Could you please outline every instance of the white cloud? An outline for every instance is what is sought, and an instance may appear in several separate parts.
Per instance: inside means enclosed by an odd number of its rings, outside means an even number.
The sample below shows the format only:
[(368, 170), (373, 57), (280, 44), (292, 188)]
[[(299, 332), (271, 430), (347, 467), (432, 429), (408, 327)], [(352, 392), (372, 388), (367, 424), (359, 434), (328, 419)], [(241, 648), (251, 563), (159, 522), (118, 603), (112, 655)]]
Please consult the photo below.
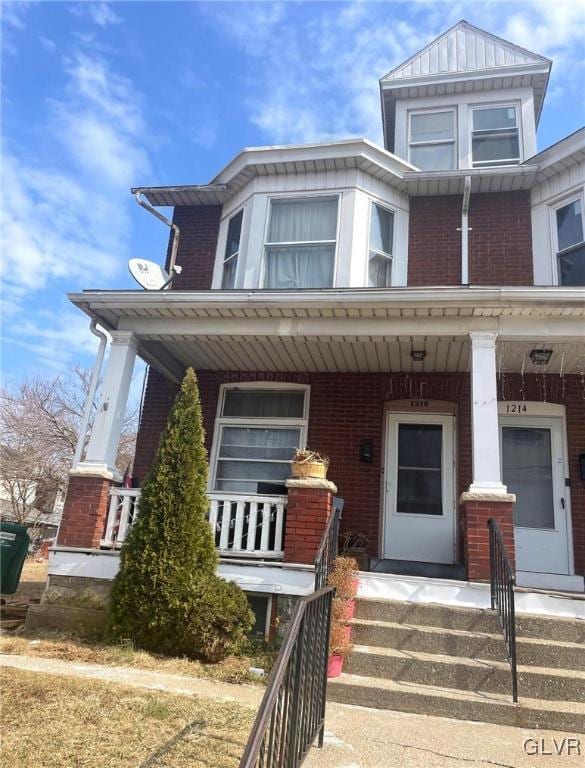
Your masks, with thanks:
[(238, 13), (226, 14), (221, 4), (206, 6), (205, 14), (256, 63), (247, 83), (249, 94), (246, 104), (251, 122), (260, 128), (271, 143), (320, 141), (358, 135), (382, 141), (378, 79), (462, 18), (529, 49), (554, 58), (552, 90), (557, 93), (571, 81), (575, 84), (583, 76), (582, 42), (585, 37), (585, 7), (575, 0), (555, 1), (462, 3), (456, 2), (375, 3), (358, 0), (346, 4), (308, 4), (306, 15), (295, 14), (296, 4), (249, 3), (238, 6)]
[(70, 12), (79, 17), (85, 17), (102, 28), (104, 28), (111, 24), (119, 24), (122, 20), (115, 12), (109, 3), (105, 2), (84, 2), (73, 7)]
[[(66, 62), (67, 86), (59, 97), (48, 102), (48, 118), (38, 139), (44, 158), (54, 156), (54, 162), (40, 161), (11, 142), (5, 142), (2, 160), (3, 186), (1, 243), (4, 256), (3, 283), (4, 314), (12, 320), (11, 340), (27, 348), (53, 367), (63, 366), (76, 354), (93, 351), (94, 339), (87, 331), (88, 319), (74, 310), (42, 312), (43, 302), (55, 306), (63, 302), (63, 292), (70, 287), (109, 285), (122, 268), (129, 253), (129, 186), (149, 169), (149, 161), (142, 135), (144, 124), (140, 102), (130, 82), (119, 76), (101, 59), (83, 53)], [(42, 319), (31, 319), (30, 304), (36, 306), (32, 316)]]

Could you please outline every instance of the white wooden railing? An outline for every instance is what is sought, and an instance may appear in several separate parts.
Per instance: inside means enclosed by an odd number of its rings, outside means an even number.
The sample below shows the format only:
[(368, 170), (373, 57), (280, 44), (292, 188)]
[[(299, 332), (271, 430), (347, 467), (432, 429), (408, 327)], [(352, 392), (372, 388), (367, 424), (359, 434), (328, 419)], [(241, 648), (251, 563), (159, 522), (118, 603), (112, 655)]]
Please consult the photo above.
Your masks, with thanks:
[(110, 501), (105, 532), (101, 543), (102, 547), (113, 548), (119, 547), (124, 541), (128, 530), (135, 518), (138, 512), (139, 499), (141, 490), (137, 488), (125, 488), (115, 487), (110, 490)]
[[(222, 493), (211, 493), (208, 518), (214, 534), (216, 547), (219, 554), (247, 558), (281, 559), (283, 555), (283, 542), (287, 496), (252, 496)], [(110, 503), (102, 547), (107, 548), (119, 548), (124, 541), (129, 528), (138, 513), (140, 489), (112, 488), (110, 492)]]

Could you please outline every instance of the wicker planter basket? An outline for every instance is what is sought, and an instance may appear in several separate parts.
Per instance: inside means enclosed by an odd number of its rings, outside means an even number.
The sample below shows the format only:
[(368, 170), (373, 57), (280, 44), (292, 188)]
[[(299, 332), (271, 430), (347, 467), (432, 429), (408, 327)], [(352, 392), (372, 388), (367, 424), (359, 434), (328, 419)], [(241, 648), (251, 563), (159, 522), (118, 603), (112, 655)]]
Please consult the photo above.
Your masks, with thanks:
[(320, 462), (297, 462), (293, 461), (291, 464), (292, 468), (292, 476), (295, 478), (313, 478), (326, 479), (327, 473), (327, 464)]

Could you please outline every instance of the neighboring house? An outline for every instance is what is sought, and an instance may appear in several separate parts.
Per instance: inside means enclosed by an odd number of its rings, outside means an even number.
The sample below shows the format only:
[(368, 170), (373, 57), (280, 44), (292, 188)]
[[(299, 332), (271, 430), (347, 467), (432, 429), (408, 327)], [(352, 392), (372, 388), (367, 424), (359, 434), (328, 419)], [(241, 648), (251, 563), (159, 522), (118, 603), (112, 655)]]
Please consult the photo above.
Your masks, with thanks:
[(43, 484), (33, 480), (10, 480), (5, 477), (0, 477), (0, 519), (9, 522), (14, 522), (28, 526), (36, 541), (46, 538), (54, 537), (57, 531), (63, 510), (64, 503), (62, 490), (46, 489)]
[[(180, 235), (176, 262), (183, 268), (168, 291), (91, 290), (71, 295), (72, 302), (111, 333), (112, 345), (86, 459), (72, 470), (58, 543), (51, 556), (50, 575), (112, 579), (118, 567), (117, 549), (131, 520), (137, 489), (110, 490), (119, 479), (113, 465), (136, 355), (150, 365), (136, 448), (133, 476), (138, 487), (148, 471), (177, 388), (187, 365), (198, 372), (210, 462), (210, 514), (221, 558), (220, 572), (254, 595), (258, 617), (287, 613), (288, 597), (311, 590), (313, 561), (334, 493), (344, 500), (342, 529), (367, 536), (372, 570), (435, 576), (481, 582), (489, 578), (487, 519), (499, 520), (521, 586), (583, 593), (585, 569), (585, 246), (584, 239), (585, 129), (538, 153), (537, 132), (551, 66), (551, 61), (461, 22), (380, 80), (385, 147), (360, 139), (305, 145), (246, 148), (207, 184), (135, 189), (153, 206), (171, 206)], [(293, 448), (305, 445), (331, 457), (328, 483), (301, 488), (287, 482)]]

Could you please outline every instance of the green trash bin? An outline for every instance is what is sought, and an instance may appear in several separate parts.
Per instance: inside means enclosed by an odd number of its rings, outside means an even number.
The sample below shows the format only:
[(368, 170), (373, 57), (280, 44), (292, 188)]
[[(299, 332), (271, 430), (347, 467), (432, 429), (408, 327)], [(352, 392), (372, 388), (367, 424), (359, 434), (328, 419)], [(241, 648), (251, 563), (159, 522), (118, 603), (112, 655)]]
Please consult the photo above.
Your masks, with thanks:
[(29, 550), (30, 538), (25, 526), (18, 524), (4, 521), (0, 521), (0, 594), (13, 594), (18, 586), (23, 566)]

